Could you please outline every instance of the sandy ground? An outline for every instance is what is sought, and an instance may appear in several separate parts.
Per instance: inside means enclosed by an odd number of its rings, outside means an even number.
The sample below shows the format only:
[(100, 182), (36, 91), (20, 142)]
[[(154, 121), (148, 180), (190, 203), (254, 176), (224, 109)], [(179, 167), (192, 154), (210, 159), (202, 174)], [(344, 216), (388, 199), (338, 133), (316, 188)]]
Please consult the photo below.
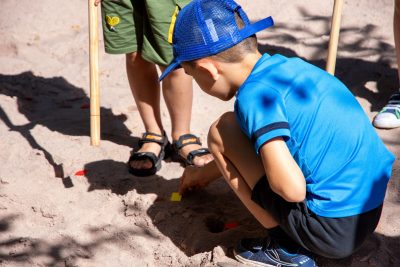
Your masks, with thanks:
[[(131, 150), (143, 130), (137, 109), (130, 93), (124, 69), (124, 56), (105, 55), (100, 42), (102, 139), (100, 147), (91, 147), (89, 143), (89, 114), (87, 1), (78, 0), (60, 1), (1, 0), (0, 9), (0, 266), (240, 266), (232, 257), (232, 247), (239, 238), (266, 233), (244, 208), (222, 179), (211, 185), (207, 189), (183, 198), (181, 202), (170, 202), (169, 197), (177, 188), (182, 170), (178, 163), (164, 162), (163, 168), (155, 177), (135, 178), (127, 173), (125, 163)], [(341, 37), (337, 65), (337, 74), (355, 95), (371, 119), (383, 105), (398, 83), (397, 79), (392, 32), (392, 0), (345, 1)], [(275, 28), (259, 34), (260, 49), (265, 52), (302, 57), (323, 68), (325, 63), (333, 1), (241, 0), (242, 4), (252, 19), (272, 15), (277, 23)], [(319, 266), (400, 266), (400, 226), (399, 161), (395, 162), (381, 221), (374, 235), (368, 239), (362, 249), (349, 258), (338, 261), (317, 258)], [(209, 126), (221, 113), (232, 109), (232, 102), (223, 103), (206, 95), (195, 85), (192, 130), (204, 140)], [(377, 131), (390, 150), (398, 157), (400, 152), (400, 130)], [(166, 130), (171, 129), (168, 114), (163, 104), (163, 117)], [(224, 223), (238, 223), (234, 229), (224, 229)], [(79, 170), (86, 170), (85, 175), (76, 175)]]

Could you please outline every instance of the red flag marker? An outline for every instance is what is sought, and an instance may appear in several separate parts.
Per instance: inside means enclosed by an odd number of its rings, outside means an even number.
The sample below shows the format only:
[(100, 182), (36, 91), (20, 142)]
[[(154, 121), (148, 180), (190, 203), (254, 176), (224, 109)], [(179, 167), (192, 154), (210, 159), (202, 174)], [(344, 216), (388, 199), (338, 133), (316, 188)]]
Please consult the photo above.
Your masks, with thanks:
[(87, 172), (86, 170), (80, 170), (76, 172), (75, 175), (78, 176), (84, 176), (88, 173)]
[(235, 228), (239, 225), (237, 222), (228, 222), (224, 224), (224, 230), (227, 230)]

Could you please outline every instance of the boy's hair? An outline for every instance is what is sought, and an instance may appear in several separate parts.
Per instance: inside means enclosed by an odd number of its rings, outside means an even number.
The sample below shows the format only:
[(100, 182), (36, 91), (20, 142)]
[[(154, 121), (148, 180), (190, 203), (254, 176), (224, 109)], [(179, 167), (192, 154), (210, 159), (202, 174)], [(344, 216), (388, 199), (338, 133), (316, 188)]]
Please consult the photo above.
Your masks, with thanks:
[[(229, 63), (234, 63), (239, 62), (243, 60), (246, 54), (253, 53), (257, 52), (257, 39), (255, 34), (254, 34), (237, 44), (232, 47), (225, 50), (215, 55), (211, 56), (214, 60)], [(242, 19), (239, 14), (235, 12), (234, 16), (239, 29), (242, 29), (245, 25)]]

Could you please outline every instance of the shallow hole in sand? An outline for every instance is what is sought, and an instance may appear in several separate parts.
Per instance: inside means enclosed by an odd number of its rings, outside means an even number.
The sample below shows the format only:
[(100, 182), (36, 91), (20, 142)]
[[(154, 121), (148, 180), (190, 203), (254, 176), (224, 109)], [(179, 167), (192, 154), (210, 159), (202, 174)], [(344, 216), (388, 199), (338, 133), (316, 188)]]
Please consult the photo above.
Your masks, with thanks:
[(220, 219), (214, 216), (210, 216), (206, 218), (205, 221), (204, 221), (207, 228), (211, 233), (219, 233), (223, 231), (224, 229), (224, 222)]

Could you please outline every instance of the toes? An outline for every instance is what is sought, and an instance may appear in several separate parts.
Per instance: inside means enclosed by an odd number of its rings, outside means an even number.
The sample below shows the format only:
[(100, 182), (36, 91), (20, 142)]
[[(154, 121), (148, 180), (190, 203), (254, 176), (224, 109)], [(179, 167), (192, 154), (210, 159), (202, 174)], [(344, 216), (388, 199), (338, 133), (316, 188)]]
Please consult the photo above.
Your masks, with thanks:
[[(195, 156), (193, 159), (193, 164), (197, 167), (202, 167), (208, 163), (213, 160), (213, 156), (210, 154), (204, 154), (206, 155), (199, 156)], [(187, 158), (187, 155), (192, 151), (197, 150), (202, 148), (201, 146), (196, 144), (191, 144), (193, 145), (188, 145), (182, 148), (181, 149), (179, 153), (183, 158)]]
[(203, 167), (205, 165), (205, 161), (201, 158), (196, 157), (198, 158), (196, 159), (197, 158), (193, 159), (193, 164), (197, 167)]
[(130, 166), (135, 169), (147, 169), (152, 167), (152, 163), (148, 160), (139, 160), (137, 161), (132, 161), (130, 162)]
[(206, 156), (205, 154), (204, 161), (205, 159), (205, 164), (206, 164), (212, 161), (213, 160), (215, 159), (213, 158), (212, 154), (207, 154)]
[[(134, 169), (148, 169), (152, 167), (152, 163), (150, 160), (146, 159), (144, 160), (134, 160), (130, 162), (130, 166)], [(146, 143), (148, 144), (144, 144), (141, 149), (138, 150), (138, 152), (151, 152), (155, 154), (155, 155), (159, 155), (160, 153), (161, 148), (159, 144), (155, 143)]]
[(198, 167), (202, 167), (208, 163), (213, 160), (213, 158), (211, 154), (207, 154), (202, 156), (197, 157), (196, 156), (193, 160), (194, 165)]

